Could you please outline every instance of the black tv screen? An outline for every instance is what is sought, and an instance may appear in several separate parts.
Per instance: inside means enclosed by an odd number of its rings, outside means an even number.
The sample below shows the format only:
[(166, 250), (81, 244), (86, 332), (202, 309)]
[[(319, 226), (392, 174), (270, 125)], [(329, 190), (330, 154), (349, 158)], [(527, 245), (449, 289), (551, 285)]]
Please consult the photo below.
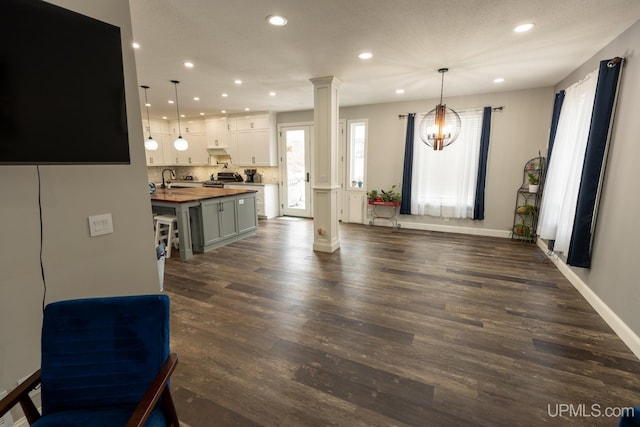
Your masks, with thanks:
[(39, 0), (0, 0), (0, 164), (129, 164), (130, 160), (120, 31), (118, 27)]

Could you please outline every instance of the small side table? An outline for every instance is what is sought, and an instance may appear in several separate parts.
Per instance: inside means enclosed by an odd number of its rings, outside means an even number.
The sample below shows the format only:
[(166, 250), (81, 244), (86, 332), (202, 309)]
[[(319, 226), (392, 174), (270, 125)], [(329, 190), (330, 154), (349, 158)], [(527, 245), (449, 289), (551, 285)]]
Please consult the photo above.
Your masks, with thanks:
[[(371, 213), (372, 217), (368, 224), (373, 225), (376, 219), (381, 219), (389, 221), (394, 229), (400, 228), (396, 217), (399, 212), (400, 202), (396, 201), (375, 201), (369, 200), (368, 204), (373, 206)], [(382, 214), (377, 210), (382, 207)]]

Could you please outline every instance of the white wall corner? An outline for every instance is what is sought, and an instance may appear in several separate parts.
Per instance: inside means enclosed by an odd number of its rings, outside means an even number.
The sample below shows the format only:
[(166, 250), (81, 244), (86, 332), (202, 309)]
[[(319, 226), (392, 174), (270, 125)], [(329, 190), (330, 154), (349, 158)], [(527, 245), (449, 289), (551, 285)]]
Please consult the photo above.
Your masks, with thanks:
[(560, 258), (556, 256), (550, 256), (548, 247), (542, 239), (537, 239), (537, 244), (560, 271), (587, 301), (605, 321), (622, 340), (635, 355), (640, 359), (640, 338), (611, 308)]

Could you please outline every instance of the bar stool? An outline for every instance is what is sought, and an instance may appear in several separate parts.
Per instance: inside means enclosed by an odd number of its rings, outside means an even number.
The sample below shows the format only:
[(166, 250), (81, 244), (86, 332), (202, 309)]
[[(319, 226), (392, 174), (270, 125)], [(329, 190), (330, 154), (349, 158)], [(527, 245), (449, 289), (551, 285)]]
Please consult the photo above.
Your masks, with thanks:
[(154, 217), (155, 235), (155, 244), (162, 240), (166, 240), (166, 257), (167, 259), (171, 257), (171, 250), (172, 246), (178, 249), (179, 247), (179, 232), (177, 226), (177, 217), (172, 215), (158, 215)]

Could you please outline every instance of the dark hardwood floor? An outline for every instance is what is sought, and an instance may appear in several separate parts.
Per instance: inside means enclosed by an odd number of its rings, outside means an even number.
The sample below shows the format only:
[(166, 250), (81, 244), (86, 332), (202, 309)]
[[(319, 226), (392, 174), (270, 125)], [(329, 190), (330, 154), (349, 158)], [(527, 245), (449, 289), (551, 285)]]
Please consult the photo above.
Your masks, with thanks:
[(164, 285), (172, 301), (172, 347), (181, 359), (171, 381), (180, 418), (187, 426), (461, 426), (616, 425), (616, 418), (604, 416), (606, 411), (640, 404), (640, 362), (535, 245), (503, 239), (345, 224), (340, 227), (341, 248), (334, 254), (312, 252), (312, 221), (261, 220), (257, 235), (185, 261), (175, 258), (166, 261)]

